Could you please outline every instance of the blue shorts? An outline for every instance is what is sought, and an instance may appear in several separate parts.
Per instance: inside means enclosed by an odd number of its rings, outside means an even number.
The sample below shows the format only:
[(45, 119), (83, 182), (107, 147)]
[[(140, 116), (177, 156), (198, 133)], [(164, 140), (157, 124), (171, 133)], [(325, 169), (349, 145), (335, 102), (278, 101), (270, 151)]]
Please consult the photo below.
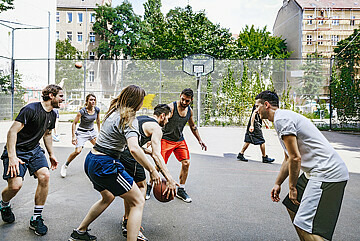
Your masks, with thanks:
[(120, 161), (124, 167), (126, 172), (132, 177), (136, 183), (146, 180), (146, 176), (145, 171), (141, 164), (139, 164), (131, 154), (129, 150), (126, 148), (122, 154), (121, 153)]
[(85, 172), (93, 184), (95, 190), (100, 192), (104, 190), (108, 190), (115, 196), (119, 196), (127, 192), (132, 188), (133, 184), (133, 178), (125, 171), (124, 167), (119, 160), (114, 158), (107, 155), (96, 155), (90, 152), (89, 152), (85, 160), (84, 169), (85, 167)]
[[(38, 145), (33, 149), (29, 151), (24, 151), (16, 150), (16, 154), (18, 158), (25, 162), (25, 164), (19, 164), (19, 169), (20, 173), (18, 176), (23, 178), (23, 180), (27, 170), (29, 168), (29, 172), (32, 177), (33, 174), (35, 179), (36, 177), (34, 174), (35, 172), (43, 167), (45, 167), (49, 168), (47, 159), (46, 159), (45, 155), (45, 151)], [(8, 154), (8, 153), (5, 147), (1, 158), (3, 161), (4, 172), (3, 173), (3, 179), (6, 180), (11, 177), (10, 172), (7, 176), (6, 174), (8, 170), (9, 161)]]

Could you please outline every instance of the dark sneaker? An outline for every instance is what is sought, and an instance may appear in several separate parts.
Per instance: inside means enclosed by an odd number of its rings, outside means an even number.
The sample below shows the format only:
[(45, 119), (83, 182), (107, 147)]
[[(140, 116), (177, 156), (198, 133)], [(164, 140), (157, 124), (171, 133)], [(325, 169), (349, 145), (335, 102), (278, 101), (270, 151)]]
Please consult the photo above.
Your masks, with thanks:
[(271, 163), (275, 161), (275, 159), (270, 158), (266, 155), (265, 157), (262, 157), (262, 162), (265, 163)]
[(192, 200), (186, 192), (184, 188), (178, 188), (176, 195), (177, 198), (181, 199), (185, 202), (190, 203), (192, 202)]
[(143, 234), (140, 230), (137, 238), (137, 241), (148, 241), (148, 240)]
[(152, 188), (152, 186), (148, 184), (147, 183), (147, 187), (145, 200), (149, 200), (151, 196), (150, 196)]
[(97, 240), (97, 237), (93, 235), (91, 235), (87, 232), (90, 230), (88, 230), (85, 232), (80, 234), (76, 229), (74, 229), (69, 239), (68, 240), (68, 241), (72, 241), (89, 240)]
[(28, 227), (36, 233), (34, 234), (41, 236), (46, 234), (48, 230), (47, 226), (43, 223), (44, 219), (43, 221), (42, 216), (38, 216), (35, 220), (33, 220), (33, 216), (30, 221), (30, 227)]
[(11, 206), (9, 205), (10, 206), (2, 207), (0, 208), (1, 212), (2, 220), (5, 222), (9, 223), (13, 223), (15, 220), (15, 216), (11, 210)]
[(126, 237), (127, 237), (127, 219), (123, 219), (121, 227), (123, 236)]
[(237, 159), (241, 161), (248, 162), (248, 159), (245, 158), (243, 154), (239, 153), (237, 157)]

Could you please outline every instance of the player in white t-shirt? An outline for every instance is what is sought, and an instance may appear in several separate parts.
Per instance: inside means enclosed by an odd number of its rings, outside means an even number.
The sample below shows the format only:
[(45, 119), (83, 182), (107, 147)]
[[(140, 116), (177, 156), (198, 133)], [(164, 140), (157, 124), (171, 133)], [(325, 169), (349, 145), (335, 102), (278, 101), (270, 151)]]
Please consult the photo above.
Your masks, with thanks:
[[(346, 165), (338, 154), (318, 129), (308, 119), (301, 115), (292, 111), (279, 109), (279, 99), (276, 93), (269, 91), (264, 91), (255, 97), (256, 110), (262, 119), (267, 119), (273, 122), (281, 144), (285, 153), (285, 157), (271, 193), (271, 197), (274, 202), (280, 201), (279, 196), (282, 184), (288, 176), (289, 178), (289, 193), (282, 202), (286, 206), (298, 234), (301, 240), (323, 240), (323, 238), (331, 240), (339, 214), (346, 184), (349, 177), (348, 171)], [(300, 170), (304, 173), (299, 178)]]

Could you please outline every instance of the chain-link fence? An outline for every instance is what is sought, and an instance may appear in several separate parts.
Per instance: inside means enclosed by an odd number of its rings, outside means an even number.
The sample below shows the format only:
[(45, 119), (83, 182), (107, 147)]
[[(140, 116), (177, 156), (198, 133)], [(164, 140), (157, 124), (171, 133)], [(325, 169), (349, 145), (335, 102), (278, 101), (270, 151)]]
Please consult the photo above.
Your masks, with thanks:
[[(94, 93), (97, 97), (97, 105), (105, 113), (112, 98), (118, 95), (122, 89), (130, 84), (139, 85), (146, 90), (147, 95), (140, 113), (151, 114), (153, 107), (160, 103), (169, 103), (179, 99), (180, 92), (185, 88), (191, 88), (195, 91), (193, 107), (195, 120), (202, 126), (207, 125), (246, 125), (253, 105), (255, 96), (263, 90), (271, 89), (277, 92), (281, 100), (281, 107), (293, 110), (303, 114), (313, 120), (315, 124), (324, 128), (350, 128), (359, 129), (360, 113), (356, 112), (351, 118), (345, 120), (338, 117), (344, 110), (334, 107), (330, 87), (333, 61), (329, 59), (273, 60), (215, 60), (215, 71), (207, 76), (202, 76), (199, 84), (200, 92), (200, 100), (196, 93), (198, 87), (196, 77), (185, 74), (182, 70), (182, 60), (82, 60), (82, 69), (75, 68), (75, 60), (14, 60), (14, 93), (11, 92), (11, 59), (0, 57), (0, 71), (2, 91), (0, 95), (0, 120), (14, 118), (24, 104), (41, 100), (41, 89), (52, 82), (63, 86), (66, 101), (61, 105), (60, 114), (77, 112), (84, 104), (85, 96), (90, 93)], [(196, 119), (200, 110), (200, 121)], [(198, 100), (201, 108), (197, 109)]]

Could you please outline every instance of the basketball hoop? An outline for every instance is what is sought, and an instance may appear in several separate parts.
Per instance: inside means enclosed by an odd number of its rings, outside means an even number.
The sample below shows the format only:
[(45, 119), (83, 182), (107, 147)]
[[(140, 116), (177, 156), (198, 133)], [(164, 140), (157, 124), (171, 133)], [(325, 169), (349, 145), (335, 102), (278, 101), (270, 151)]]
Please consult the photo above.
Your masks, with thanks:
[(195, 76), (197, 80), (197, 91), (198, 95), (197, 102), (197, 115), (198, 125), (200, 128), (200, 101), (201, 93), (200, 95), (201, 83), (201, 76), (205, 76), (214, 71), (214, 62), (215, 58), (209, 55), (203, 54), (194, 54), (183, 58), (183, 71), (188, 74), (192, 76)]

